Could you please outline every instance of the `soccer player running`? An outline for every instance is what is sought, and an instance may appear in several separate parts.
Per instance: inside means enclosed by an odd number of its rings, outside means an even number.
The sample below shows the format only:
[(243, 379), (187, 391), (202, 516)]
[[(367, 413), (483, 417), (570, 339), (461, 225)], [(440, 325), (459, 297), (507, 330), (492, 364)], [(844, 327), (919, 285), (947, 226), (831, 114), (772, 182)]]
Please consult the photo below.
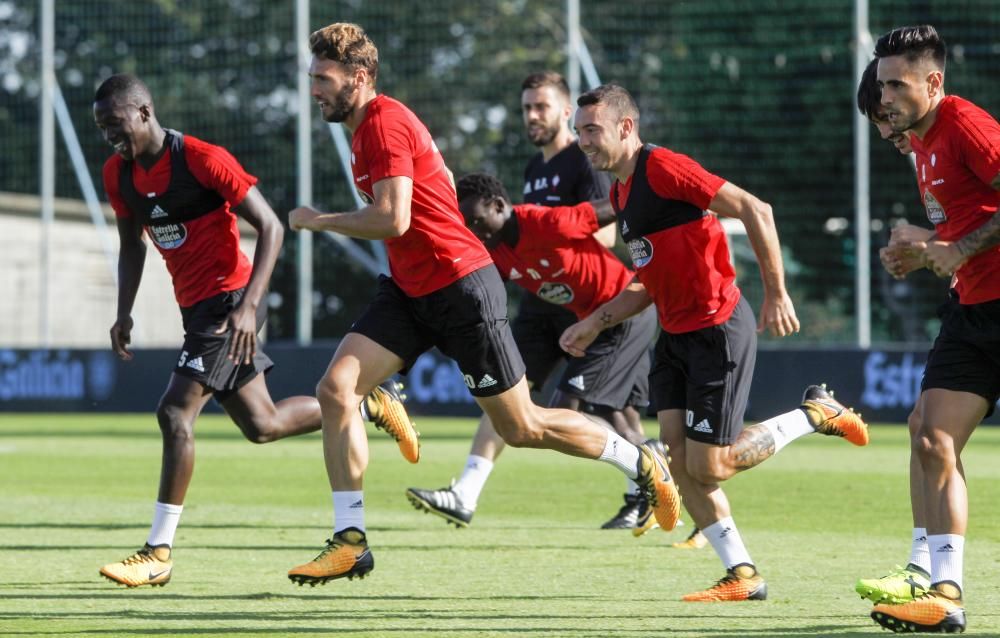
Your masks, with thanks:
[[(581, 147), (596, 167), (615, 176), (610, 199), (618, 214), (618, 228), (627, 244), (637, 275), (636, 282), (563, 334), (561, 345), (578, 357), (600, 333), (655, 303), (662, 331), (655, 347), (650, 386), (664, 442), (671, 452), (670, 469), (685, 499), (685, 507), (721, 559), (727, 574), (712, 587), (683, 596), (684, 601), (764, 600), (768, 591), (737, 530), (720, 483), (772, 456), (792, 440), (813, 432), (844, 437), (858, 446), (868, 442), (867, 426), (856, 414), (833, 399), (823, 386), (808, 386), (800, 408), (744, 429), (742, 422), (755, 363), (756, 331), (766, 329), (778, 337), (796, 333), (800, 325), (786, 290), (778, 240), (770, 206), (730, 182), (712, 174), (687, 156), (639, 141), (639, 111), (629, 92), (610, 83), (580, 95), (575, 122)], [(721, 223), (709, 210), (742, 221), (759, 262), (765, 291), (760, 324), (735, 284), (735, 275)]]
[[(885, 602), (898, 603), (905, 602), (926, 591), (930, 585), (930, 555), (928, 547), (923, 492), (923, 474), (919, 459), (915, 452), (911, 451), (909, 481), (912, 520), (911, 551), (905, 567), (898, 567), (884, 577), (859, 579), (854, 587), (857, 593), (875, 603)], [(894, 131), (881, 102), (882, 91), (877, 78), (878, 58), (874, 58), (862, 74), (857, 93), (857, 105), (859, 110), (876, 128), (881, 138), (892, 143), (903, 156), (912, 153), (908, 132)], [(880, 249), (880, 259), (887, 272), (899, 280), (912, 271), (923, 267), (922, 255), (909, 245), (915, 241), (925, 241), (932, 235), (933, 231), (902, 223), (893, 229), (889, 246)], [(919, 420), (911, 414), (909, 422), (911, 440), (915, 435)]]
[[(149, 235), (166, 262), (183, 319), (185, 338), (179, 358), (156, 411), (163, 440), (161, 476), (152, 525), (144, 547), (122, 561), (105, 565), (99, 572), (108, 579), (130, 587), (167, 584), (173, 571), (172, 547), (194, 465), (194, 421), (213, 395), (248, 440), (259, 444), (320, 429), (320, 406), (314, 397), (298, 396), (273, 403), (262, 374), (273, 365), (257, 344), (257, 333), (265, 321), (266, 306), (262, 303), (284, 234), (279, 220), (256, 186), (256, 181), (226, 149), (160, 126), (148, 87), (135, 76), (122, 74), (107, 78), (97, 90), (93, 105), (95, 122), (115, 152), (103, 166), (104, 187), (116, 215), (120, 244), (117, 318), (110, 331), (112, 349), (124, 360), (131, 360), (132, 310), (145, 263), (146, 245), (142, 235)], [(380, 428), (413, 430), (393, 386), (378, 387), (364, 402)], [(258, 231), (253, 264), (240, 249), (237, 214)]]
[[(481, 173), (463, 176), (457, 183), (457, 199), (467, 226), (487, 248), (502, 277), (520, 286), (537, 298), (571, 311), (576, 318), (582, 318), (619, 293), (634, 276), (609, 249), (602, 245), (595, 236), (597, 230), (610, 224), (615, 215), (606, 199), (597, 204), (584, 203), (573, 206), (548, 207), (529, 204), (513, 206), (502, 183), (495, 177)], [(649, 347), (655, 326), (655, 313), (650, 309), (603, 333), (582, 358), (572, 358), (562, 376), (561, 389), (569, 396), (585, 395), (591, 412), (603, 414), (623, 407), (631, 400), (648, 397)], [(443, 517), (461, 527), (468, 525), (472, 514), (454, 485), (451, 489), (431, 491), (411, 488), (406, 493), (414, 505)], [(652, 513), (647, 509), (643, 516), (652, 519)], [(486, 426), (493, 433), (492, 426), (484, 419)], [(477, 433), (477, 440), (482, 440), (484, 433)], [(551, 345), (559, 346), (557, 336)]]
[(920, 396), (910, 417), (913, 449), (923, 474), (922, 496), (930, 561), (930, 589), (909, 602), (876, 604), (870, 615), (879, 625), (897, 632), (964, 632), (966, 621), (962, 597), (964, 542), (968, 519), (967, 490), (960, 455), (976, 426), (991, 413), (1000, 394), (1000, 371), (996, 350), (1000, 311), (1000, 218), (997, 213), (1000, 196), (1000, 124), (984, 110), (961, 97), (945, 95), (946, 45), (931, 25), (895, 28), (876, 42), (881, 101), (894, 132), (908, 131), (916, 160), (917, 185), (930, 222), (935, 225), (936, 237), (910, 244), (921, 255), (924, 265), (940, 276), (953, 276), (948, 299), (939, 311), (941, 326), (925, 366)]
[(356, 409), (362, 396), (396, 371), (407, 371), (421, 353), (434, 346), (457, 362), (469, 390), (508, 445), (551, 449), (612, 464), (644, 488), (662, 528), (673, 529), (679, 514), (680, 500), (662, 455), (650, 446), (637, 446), (576, 412), (534, 406), (524, 376), (524, 366), (513, 340), (506, 316), (506, 290), (484, 246), (464, 225), (447, 168), (426, 127), (404, 104), (377, 92), (378, 50), (359, 25), (336, 22), (310, 35), (312, 92), (326, 122), (342, 122), (352, 133), (352, 168), (356, 185), (369, 203), (358, 211), (328, 213), (301, 206), (289, 214), (294, 229), (328, 230), (356, 237), (385, 240), (391, 275), (380, 279), (374, 300), (341, 341), (317, 389), (323, 417), (324, 454), (334, 508), (334, 534), (317, 558), (288, 571), (293, 582), (316, 584), (343, 577), (365, 576), (375, 565), (366, 540), (362, 483), (368, 460), (367, 439)]
[[(569, 125), (572, 108), (568, 84), (560, 74), (550, 71), (529, 74), (521, 84), (522, 113), (528, 139), (541, 150), (531, 158), (525, 170), (523, 193), (525, 203), (546, 207), (574, 205), (607, 198), (610, 181), (606, 174), (594, 169), (577, 144)], [(436, 490), (408, 488), (407, 497), (415, 507), (436, 514), (460, 527), (468, 526), (477, 507), (480, 495), (504, 446), (503, 441), (485, 415), (479, 423), (463, 472), (451, 486)], [(524, 295), (512, 327), (514, 339), (525, 363), (527, 384), (533, 392), (540, 392), (551, 374), (566, 356), (557, 342), (563, 331), (579, 319), (563, 306), (546, 301), (534, 295)], [(646, 408), (649, 382), (643, 382), (622, 406), (601, 405), (603, 389), (595, 386), (593, 374), (588, 378), (571, 369), (563, 375), (549, 406), (579, 410), (596, 415), (611, 424), (616, 432), (635, 445), (646, 440), (637, 407)], [(606, 529), (635, 528), (644, 531), (653, 519), (647, 503), (635, 482), (626, 477), (625, 501), (618, 513), (601, 526)], [(594, 234), (601, 244), (611, 249), (615, 241), (615, 228), (608, 223)], [(527, 275), (520, 271), (511, 280)]]

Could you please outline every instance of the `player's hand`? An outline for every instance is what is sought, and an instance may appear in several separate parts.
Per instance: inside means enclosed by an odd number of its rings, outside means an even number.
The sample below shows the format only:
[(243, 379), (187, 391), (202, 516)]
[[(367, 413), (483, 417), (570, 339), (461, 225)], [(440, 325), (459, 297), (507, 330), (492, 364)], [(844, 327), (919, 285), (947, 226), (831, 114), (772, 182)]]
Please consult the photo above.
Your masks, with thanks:
[(133, 319), (129, 316), (118, 318), (110, 330), (111, 345), (114, 352), (123, 360), (127, 361), (133, 359), (133, 354), (129, 349), (131, 331), (133, 327)]
[(927, 267), (940, 277), (950, 277), (964, 264), (967, 259), (954, 242), (936, 240), (925, 243), (919, 241), (916, 245), (923, 248), (923, 257)]
[(301, 206), (290, 211), (288, 219), (289, 221), (289, 227), (293, 230), (303, 230), (301, 229), (312, 230), (310, 224), (320, 213), (311, 207), (307, 206)]
[(879, 250), (879, 257), (884, 269), (895, 278), (901, 280), (908, 274), (925, 266), (924, 257), (924, 251), (919, 247), (922, 242), (892, 244)]
[(757, 329), (758, 333), (768, 330), (772, 336), (783, 337), (799, 332), (800, 324), (797, 318), (793, 304), (787, 293), (773, 296), (766, 294), (763, 302)]
[(601, 330), (589, 317), (570, 326), (564, 331), (559, 340), (559, 344), (562, 349), (569, 354), (575, 357), (583, 357), (586, 353), (587, 348), (597, 337)]
[(928, 229), (906, 223), (901, 223), (892, 228), (889, 245), (891, 247), (898, 245), (904, 245), (913, 244), (917, 242), (926, 242), (930, 240), (934, 234), (933, 230)]
[(257, 350), (256, 309), (241, 302), (227, 317), (215, 332), (217, 334), (223, 334), (228, 330), (232, 332), (229, 350), (227, 357), (238, 364), (250, 365)]

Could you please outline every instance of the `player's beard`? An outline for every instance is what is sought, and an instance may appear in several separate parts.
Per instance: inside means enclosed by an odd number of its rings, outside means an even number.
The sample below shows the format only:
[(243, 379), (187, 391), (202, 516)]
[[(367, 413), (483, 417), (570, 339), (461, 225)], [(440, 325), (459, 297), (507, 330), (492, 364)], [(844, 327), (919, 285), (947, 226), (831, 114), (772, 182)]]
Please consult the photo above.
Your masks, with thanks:
[(558, 122), (547, 125), (542, 123), (543, 128), (535, 134), (529, 128), (528, 135), (530, 142), (537, 147), (543, 147), (551, 143), (558, 134), (560, 126)]
[(337, 94), (333, 96), (332, 100), (327, 101), (329, 110), (323, 113), (324, 120), (328, 122), (341, 123), (345, 121), (353, 112), (355, 108), (351, 100), (355, 87), (346, 84)]

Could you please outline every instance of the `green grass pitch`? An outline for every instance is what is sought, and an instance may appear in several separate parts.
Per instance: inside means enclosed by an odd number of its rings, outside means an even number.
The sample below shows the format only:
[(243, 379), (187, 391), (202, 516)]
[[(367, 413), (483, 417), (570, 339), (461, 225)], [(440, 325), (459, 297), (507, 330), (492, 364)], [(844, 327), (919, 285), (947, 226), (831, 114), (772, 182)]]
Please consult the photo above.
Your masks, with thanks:
[[(403, 496), (406, 486), (441, 487), (462, 468), (474, 425), (471, 420), (421, 418), (422, 462), (410, 466), (383, 434), (370, 431), (371, 461), (366, 481), (367, 525), (377, 568), (366, 579), (299, 588), (285, 578), (288, 569), (315, 556), (330, 533), (331, 507), (318, 434), (256, 447), (242, 439), (233, 425), (220, 416), (204, 416), (197, 425), (197, 465), (176, 541), (174, 578), (165, 588), (125, 589), (99, 578), (98, 567), (133, 552), (146, 539), (159, 471), (160, 438), (153, 415), (20, 415), (0, 414), (0, 635), (7, 636), (417, 636), (478, 637), (660, 636), (760, 637), (885, 635), (867, 617), (871, 606), (852, 592), (857, 577), (881, 575), (908, 557), (910, 526), (906, 478), (908, 446), (903, 426), (875, 426), (867, 449), (819, 436), (804, 437), (765, 464), (726, 483), (737, 523), (770, 588), (768, 601), (733, 604), (682, 604), (683, 593), (708, 586), (723, 574), (712, 550), (684, 551), (668, 547), (690, 530), (689, 525), (669, 534), (656, 530), (637, 540), (627, 532), (596, 529), (618, 508), (625, 481), (611, 467), (546, 451), (508, 449), (498, 463), (470, 529), (460, 531), (410, 507)], [(983, 428), (975, 434), (964, 456), (970, 491), (971, 522), (965, 560), (967, 614), (972, 635), (1000, 635), (1000, 429)]]

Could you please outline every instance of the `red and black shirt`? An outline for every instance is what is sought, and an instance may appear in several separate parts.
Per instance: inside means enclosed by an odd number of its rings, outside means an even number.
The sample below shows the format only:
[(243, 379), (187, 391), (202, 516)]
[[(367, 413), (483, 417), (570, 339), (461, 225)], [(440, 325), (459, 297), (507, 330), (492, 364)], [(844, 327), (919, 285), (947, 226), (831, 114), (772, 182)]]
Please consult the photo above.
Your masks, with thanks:
[(240, 248), (237, 217), (230, 207), (241, 203), (247, 192), (257, 182), (226, 149), (168, 129), (164, 153), (148, 171), (137, 162), (125, 160), (117, 154), (107, 159), (103, 171), (104, 188), (117, 217), (134, 217), (140, 222), (162, 256), (171, 275), (176, 299), (180, 307), (189, 307), (201, 300), (246, 286), (253, 266)]
[(638, 278), (654, 301), (662, 329), (671, 334), (684, 333), (723, 323), (729, 318), (740, 297), (724, 231), (717, 217), (705, 211), (725, 180), (708, 172), (690, 157), (648, 144), (641, 149), (634, 173), (624, 183), (616, 181), (612, 185), (611, 202), (618, 215), (619, 230), (626, 243)]

